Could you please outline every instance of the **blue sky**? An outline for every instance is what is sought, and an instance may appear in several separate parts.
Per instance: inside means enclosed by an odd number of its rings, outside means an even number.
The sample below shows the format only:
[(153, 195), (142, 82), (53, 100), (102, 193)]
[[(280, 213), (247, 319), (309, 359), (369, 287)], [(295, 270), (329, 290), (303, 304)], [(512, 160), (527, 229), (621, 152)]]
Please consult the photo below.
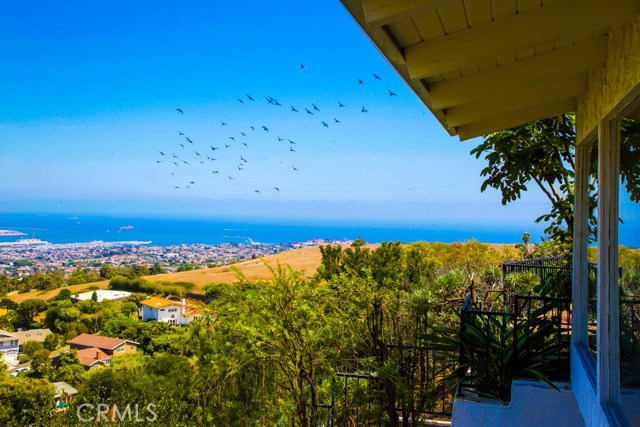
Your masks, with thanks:
[[(3, 1), (0, 5), (0, 100), (0, 212), (42, 212), (250, 218), (297, 222), (372, 223), (479, 226), (507, 225), (537, 232), (532, 220), (549, 208), (541, 193), (532, 189), (522, 200), (504, 208), (496, 191), (479, 192), (483, 162), (468, 155), (478, 140), (461, 143), (447, 134), (380, 55), (338, 1), (314, 2), (312, 7), (298, 1), (196, 2), (67, 1), (61, 2)], [(627, 232), (636, 232), (635, 205), (624, 204), (622, 212), (632, 219)], [(271, 105), (264, 98), (275, 97), (283, 107)], [(191, 146), (178, 132), (183, 132), (195, 143)]]

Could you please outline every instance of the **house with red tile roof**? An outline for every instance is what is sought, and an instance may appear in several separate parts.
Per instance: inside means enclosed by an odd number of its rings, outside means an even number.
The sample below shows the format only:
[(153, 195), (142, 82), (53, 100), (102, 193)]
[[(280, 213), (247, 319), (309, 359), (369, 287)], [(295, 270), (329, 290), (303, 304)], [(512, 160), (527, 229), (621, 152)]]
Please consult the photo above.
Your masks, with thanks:
[(81, 334), (76, 337), (68, 341), (71, 349), (82, 350), (95, 348), (100, 350), (108, 356), (120, 355), (124, 354), (135, 353), (137, 350), (138, 343), (134, 341), (117, 338), (108, 337), (89, 334)]

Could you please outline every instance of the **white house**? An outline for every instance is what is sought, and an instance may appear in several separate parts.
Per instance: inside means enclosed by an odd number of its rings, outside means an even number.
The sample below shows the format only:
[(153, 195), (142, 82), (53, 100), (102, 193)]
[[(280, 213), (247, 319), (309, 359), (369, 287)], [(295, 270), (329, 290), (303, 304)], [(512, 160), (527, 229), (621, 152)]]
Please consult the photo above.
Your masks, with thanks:
[(92, 299), (93, 294), (95, 293), (97, 297), (97, 302), (101, 302), (105, 300), (115, 301), (128, 298), (131, 294), (131, 292), (116, 290), (109, 290), (99, 289), (94, 291), (90, 291), (73, 295), (71, 299), (75, 302), (83, 301)]
[(140, 301), (141, 306), (139, 312), (140, 318), (144, 321), (152, 320), (170, 323), (174, 325), (185, 325), (198, 318), (201, 311), (199, 308), (187, 304), (186, 300), (176, 301), (155, 297)]
[(7, 364), (14, 365), (18, 363), (19, 345), (19, 341), (18, 337), (5, 331), (0, 330), (0, 354), (2, 358)]

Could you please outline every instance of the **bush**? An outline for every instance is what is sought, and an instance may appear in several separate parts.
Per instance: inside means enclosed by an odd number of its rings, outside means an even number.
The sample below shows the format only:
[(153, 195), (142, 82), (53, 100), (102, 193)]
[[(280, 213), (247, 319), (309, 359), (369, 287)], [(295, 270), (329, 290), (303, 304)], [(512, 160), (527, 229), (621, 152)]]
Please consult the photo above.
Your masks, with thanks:
[(115, 276), (109, 283), (110, 289), (117, 289), (132, 292), (138, 292), (150, 294), (156, 294), (184, 296), (187, 290), (192, 289), (194, 285), (186, 282), (175, 283), (165, 282), (150, 282), (140, 278), (128, 278), (121, 276)]

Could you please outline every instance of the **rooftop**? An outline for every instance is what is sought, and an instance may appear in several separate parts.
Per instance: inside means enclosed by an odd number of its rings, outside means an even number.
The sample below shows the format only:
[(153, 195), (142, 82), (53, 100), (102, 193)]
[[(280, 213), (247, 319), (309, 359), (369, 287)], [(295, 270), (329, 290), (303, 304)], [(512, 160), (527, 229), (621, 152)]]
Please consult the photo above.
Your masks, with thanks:
[(83, 346), (92, 347), (96, 347), (100, 349), (104, 349), (111, 350), (127, 342), (132, 343), (137, 345), (139, 343), (132, 341), (118, 338), (114, 338), (102, 336), (93, 335), (89, 334), (81, 334), (73, 339), (68, 341), (69, 344), (73, 344)]
[(141, 301), (140, 304), (154, 308), (161, 308), (171, 306), (173, 305), (178, 306), (183, 306), (182, 302), (178, 301), (174, 301), (162, 298), (155, 297), (151, 297), (151, 298)]
[(32, 329), (34, 330), (22, 331), (12, 333), (18, 338), (20, 346), (21, 345), (28, 341), (44, 342), (45, 338), (53, 332), (49, 329)]

